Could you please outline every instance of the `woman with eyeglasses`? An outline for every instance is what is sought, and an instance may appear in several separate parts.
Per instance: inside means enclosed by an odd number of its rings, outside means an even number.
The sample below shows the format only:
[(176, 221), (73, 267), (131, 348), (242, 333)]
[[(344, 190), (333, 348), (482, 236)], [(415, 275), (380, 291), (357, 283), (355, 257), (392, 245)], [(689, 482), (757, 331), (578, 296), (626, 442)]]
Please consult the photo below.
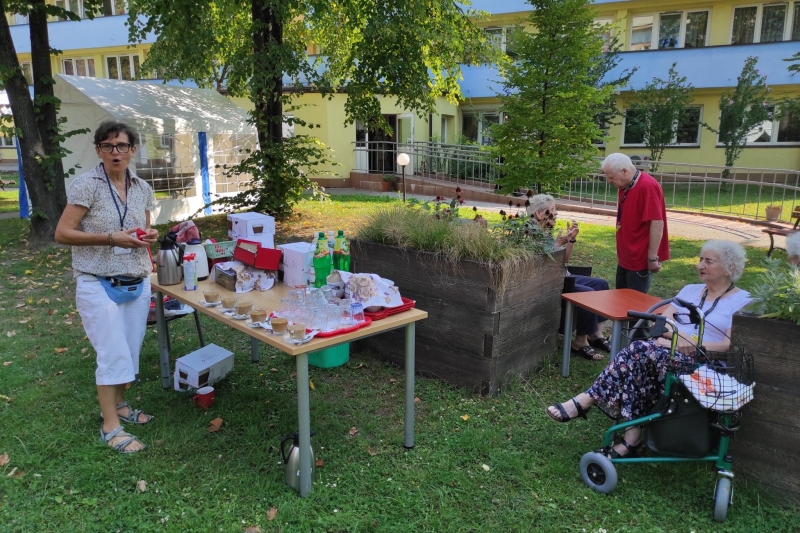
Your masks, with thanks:
[(95, 168), (75, 178), (68, 188), (68, 203), (59, 221), (55, 235), (56, 242), (72, 246), (72, 265), (76, 282), (76, 304), (88, 338), (96, 353), (96, 383), (102, 421), (100, 431), (101, 441), (120, 453), (133, 453), (146, 448), (142, 441), (124, 430), (122, 423), (147, 424), (153, 417), (131, 407), (123, 400), (127, 385), (134, 381), (139, 369), (139, 354), (144, 338), (151, 291), (148, 277), (152, 269), (148, 246), (156, 242), (159, 233), (151, 227), (151, 212), (155, 206), (154, 192), (148, 183), (137, 177), (128, 168), (136, 150), (139, 135), (131, 126), (114, 121), (100, 123), (94, 134), (95, 150), (101, 161)]
[[(599, 324), (607, 319), (592, 312), (576, 307), (574, 311), (576, 330), (576, 336), (571, 342), (571, 352), (589, 360), (600, 360), (605, 357), (596, 351), (595, 348), (610, 352), (610, 342), (602, 335)], [(527, 212), (544, 229), (550, 232), (554, 228), (558, 215), (554, 199), (551, 195), (545, 194), (531, 196), (528, 202)], [(554, 237), (555, 245), (565, 248), (565, 263), (569, 262), (579, 231), (577, 223), (573, 220), (567, 227), (566, 233), (559, 231)], [(565, 276), (574, 277), (575, 283), (574, 292), (586, 292), (610, 289), (607, 281), (600, 278), (571, 274), (566, 271)], [(565, 333), (565, 339), (572, 336)]]
[[(613, 420), (633, 420), (649, 414), (663, 393), (667, 368), (670, 358), (671, 332), (662, 338), (635, 341), (613, 358), (587, 391), (563, 403), (549, 406), (546, 411), (547, 415), (557, 422), (567, 422), (579, 416), (585, 418), (588, 411), (594, 404)], [(726, 351), (729, 347), (733, 314), (751, 302), (750, 294), (734, 285), (743, 273), (746, 256), (745, 251), (739, 244), (722, 240), (710, 240), (703, 245), (696, 269), (701, 283), (686, 285), (676, 297), (696, 305), (705, 313), (705, 331), (702, 344), (707, 351)], [(677, 314), (678, 336), (675, 359), (680, 369), (691, 372), (697, 339), (697, 327), (686, 320), (689, 310), (672, 304), (659, 313), (672, 319)], [(601, 452), (612, 458), (635, 457), (641, 441), (641, 428), (633, 427), (628, 429), (620, 442)]]

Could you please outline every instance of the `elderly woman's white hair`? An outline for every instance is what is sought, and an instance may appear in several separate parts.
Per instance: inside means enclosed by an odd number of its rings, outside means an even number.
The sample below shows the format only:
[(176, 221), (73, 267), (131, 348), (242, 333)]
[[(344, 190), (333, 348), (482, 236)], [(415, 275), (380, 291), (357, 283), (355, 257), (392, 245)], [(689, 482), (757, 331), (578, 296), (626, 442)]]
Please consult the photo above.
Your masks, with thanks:
[(720, 259), (725, 267), (726, 271), (734, 282), (740, 279), (744, 270), (746, 258), (746, 252), (742, 246), (731, 241), (723, 240), (707, 240), (701, 248), (701, 256), (705, 251), (713, 252), (719, 255)]
[(615, 175), (625, 169), (633, 172), (637, 171), (630, 158), (626, 155), (621, 153), (611, 153), (603, 161), (601, 165), (601, 170), (607, 170)]
[(795, 232), (788, 236), (786, 240), (786, 251), (788, 256), (790, 260), (794, 259), (794, 264), (798, 264), (800, 267), (800, 232)]
[(554, 203), (554, 197), (548, 194), (539, 194), (532, 196), (529, 200), (530, 205), (526, 209), (527, 213), (532, 216), (538, 211), (546, 209), (550, 203)]

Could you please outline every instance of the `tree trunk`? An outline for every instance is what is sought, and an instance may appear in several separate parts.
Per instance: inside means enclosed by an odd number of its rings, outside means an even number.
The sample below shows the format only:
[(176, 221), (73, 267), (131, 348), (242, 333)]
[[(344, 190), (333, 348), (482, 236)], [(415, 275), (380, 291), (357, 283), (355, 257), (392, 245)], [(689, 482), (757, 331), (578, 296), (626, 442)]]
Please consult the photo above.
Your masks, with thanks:
[(282, 38), (283, 22), (280, 13), (270, 6), (269, 0), (252, 0), (252, 17), (256, 27), (253, 34), (254, 54), (254, 90), (251, 97), (254, 104), (254, 113), (259, 142), (263, 148), (269, 143), (282, 143), (282, 100), (283, 72), (279, 54), (275, 54), (274, 50), (279, 49), (283, 43)]
[[(44, 168), (38, 162), (48, 160), (47, 155), (54, 153), (45, 144), (41, 131), (45, 127), (37, 122), (38, 117), (31, 99), (27, 83), (20, 67), (6, 17), (5, 2), (0, 1), (0, 68), (12, 74), (2, 80), (8, 95), (18, 139), (22, 161), (23, 172), (34, 209), (31, 219), (31, 227), (34, 238), (52, 241), (58, 220), (66, 204), (66, 198), (63, 171), (59, 171), (60, 179), (53, 179), (54, 166)], [(46, 18), (44, 11), (34, 9), (30, 15), (30, 25), (32, 42), (33, 74), (36, 79), (51, 76)], [(46, 68), (42, 71), (41, 58), (37, 58), (36, 53), (40, 48), (41, 41), (46, 45)], [(42, 122), (48, 125), (55, 124), (55, 111), (51, 121)], [(34, 39), (34, 31), (41, 32), (43, 27), (43, 34)], [(63, 169), (59, 158), (58, 168)]]

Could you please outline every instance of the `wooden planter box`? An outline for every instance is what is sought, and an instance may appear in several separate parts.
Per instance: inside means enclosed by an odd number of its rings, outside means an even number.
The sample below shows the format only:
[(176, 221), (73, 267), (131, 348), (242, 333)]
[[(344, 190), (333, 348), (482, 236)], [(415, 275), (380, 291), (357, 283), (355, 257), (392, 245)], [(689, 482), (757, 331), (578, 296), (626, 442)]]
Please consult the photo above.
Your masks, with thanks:
[[(563, 250), (555, 253), (553, 259), (546, 257), (534, 260), (513, 272), (503, 272), (473, 261), (462, 261), (456, 267), (444, 263), (429, 252), (405, 251), (395, 247), (354, 240), (350, 246), (355, 272), (376, 273), (394, 281), (403, 296), (415, 300), (419, 308), (429, 312), (429, 318), (416, 324), (416, 369), (420, 374), (445, 380), (483, 394), (495, 394), (503, 382), (517, 375), (526, 375), (552, 356), (556, 348), (564, 270)], [(402, 366), (404, 361), (404, 331), (398, 330), (360, 341), (360, 345), (376, 352), (380, 358)], [(505, 277), (502, 288), (499, 280)]]
[(751, 314), (734, 314), (732, 326), (732, 339), (734, 344), (743, 347), (753, 355), (756, 385), (754, 391), (754, 399), (742, 409), (744, 414), (741, 427), (732, 441), (731, 450), (734, 457), (734, 471), (769, 488), (775, 497), (787, 503), (800, 505), (800, 456), (797, 452), (800, 448), (800, 411), (796, 408), (800, 397), (800, 351), (797, 344), (800, 333), (800, 326), (791, 321), (759, 318)]

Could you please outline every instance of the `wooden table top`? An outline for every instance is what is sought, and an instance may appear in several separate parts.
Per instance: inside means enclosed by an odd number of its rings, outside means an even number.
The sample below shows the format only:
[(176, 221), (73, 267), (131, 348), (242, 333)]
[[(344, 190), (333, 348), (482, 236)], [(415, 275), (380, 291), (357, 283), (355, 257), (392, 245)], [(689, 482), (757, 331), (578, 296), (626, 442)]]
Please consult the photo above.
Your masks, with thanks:
[[(215, 283), (206, 280), (199, 282), (197, 291), (185, 291), (182, 284), (162, 286), (157, 283), (156, 275), (152, 275), (150, 279), (153, 292), (159, 291), (189, 305), (198, 311), (224, 324), (281, 350), (290, 355), (294, 355), (317, 351), (346, 342), (352, 341), (427, 318), (428, 313), (415, 308), (376, 321), (351, 333), (322, 338), (314, 338), (309, 342), (299, 346), (283, 340), (282, 335), (274, 335), (262, 328), (255, 328), (248, 325), (245, 320), (236, 320), (222, 313), (219, 307), (208, 307), (199, 302), (204, 300), (203, 291), (213, 287), (223, 296), (235, 293)], [(237, 296), (241, 299), (246, 299), (253, 302), (255, 308), (262, 308), (270, 312), (279, 310), (280, 300), (288, 296), (289, 287), (276, 281), (275, 285), (268, 291), (253, 291)]]
[(631, 289), (612, 289), (599, 291), (562, 293), (562, 298), (592, 312), (603, 316), (611, 320), (628, 320), (628, 310), (646, 312), (649, 308), (662, 300), (662, 298), (650, 295)]

